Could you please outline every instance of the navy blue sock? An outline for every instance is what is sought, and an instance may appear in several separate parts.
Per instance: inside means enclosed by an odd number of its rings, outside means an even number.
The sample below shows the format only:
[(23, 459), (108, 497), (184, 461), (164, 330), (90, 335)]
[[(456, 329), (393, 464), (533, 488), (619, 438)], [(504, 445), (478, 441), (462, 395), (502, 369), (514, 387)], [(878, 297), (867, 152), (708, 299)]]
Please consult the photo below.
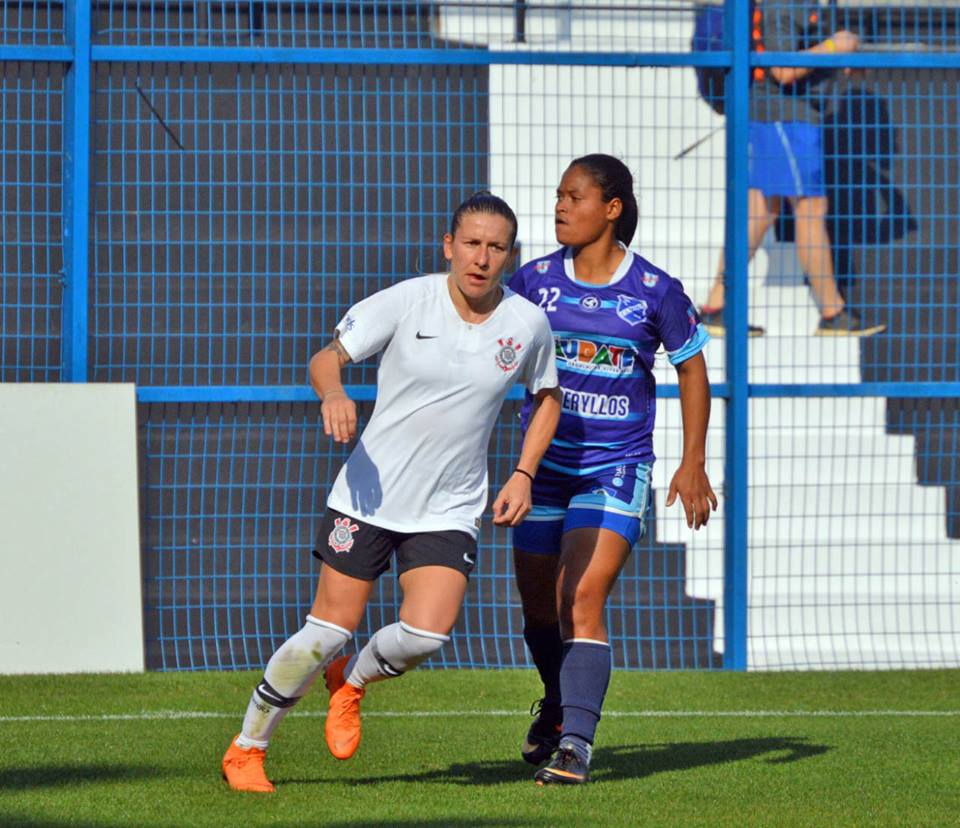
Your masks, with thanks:
[(564, 646), (560, 634), (559, 623), (550, 626), (534, 628), (525, 627), (523, 635), (544, 686), (544, 707), (549, 715), (554, 712), (559, 721), (561, 698), (560, 675), (564, 651)]
[(564, 644), (564, 654), (560, 675), (563, 715), (561, 742), (571, 742), (585, 760), (589, 761), (591, 749), (610, 677), (612, 658), (609, 644), (590, 641), (571, 641)]

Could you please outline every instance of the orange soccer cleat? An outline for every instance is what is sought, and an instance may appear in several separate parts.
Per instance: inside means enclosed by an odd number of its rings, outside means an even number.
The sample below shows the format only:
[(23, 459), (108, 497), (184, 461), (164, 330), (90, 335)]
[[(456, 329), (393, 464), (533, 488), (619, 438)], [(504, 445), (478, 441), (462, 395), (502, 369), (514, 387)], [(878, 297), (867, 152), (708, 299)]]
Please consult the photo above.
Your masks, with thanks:
[(343, 656), (330, 663), (325, 672), (325, 682), (330, 695), (328, 713), (325, 726), (325, 734), (328, 747), (333, 756), (342, 760), (349, 759), (356, 751), (360, 742), (361, 732), (360, 703), (365, 691), (346, 682), (344, 668), (349, 660), (350, 656)]
[(276, 789), (266, 776), (264, 769), (265, 750), (257, 748), (244, 749), (238, 746), (235, 738), (231, 743), (222, 760), (222, 770), (223, 778), (233, 790), (263, 793), (273, 793)]

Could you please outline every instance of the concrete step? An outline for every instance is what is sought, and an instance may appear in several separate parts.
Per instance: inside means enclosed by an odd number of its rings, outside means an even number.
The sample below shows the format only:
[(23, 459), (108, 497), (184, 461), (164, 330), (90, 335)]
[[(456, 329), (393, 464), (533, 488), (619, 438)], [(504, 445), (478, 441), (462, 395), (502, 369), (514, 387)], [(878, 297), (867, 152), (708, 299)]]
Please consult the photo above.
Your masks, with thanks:
[(757, 671), (770, 670), (832, 670), (845, 669), (872, 670), (918, 668), (954, 668), (960, 665), (955, 641), (951, 635), (934, 635), (927, 631), (919, 630), (912, 634), (871, 635), (856, 631), (838, 630), (827, 637), (805, 636), (752, 638), (748, 643), (748, 669)]
[[(916, 487), (919, 498), (932, 498), (921, 502), (938, 504), (933, 508), (944, 512), (942, 491), (936, 486), (917, 486), (913, 458), (902, 456), (894, 457), (887, 461), (880, 457), (871, 456), (864, 458), (829, 457), (819, 458), (793, 457), (748, 458), (748, 486), (752, 490), (796, 487), (799, 496), (811, 487), (837, 489), (837, 497), (847, 504), (851, 502), (850, 489), (871, 490), (873, 499), (879, 495), (873, 490), (880, 485), (898, 490), (893, 501), (884, 494), (883, 503), (894, 504), (905, 501), (914, 502), (912, 492)], [(654, 467), (653, 484), (655, 489), (666, 491), (680, 462), (680, 458), (660, 455)], [(707, 462), (705, 469), (714, 489), (717, 493), (724, 486), (725, 470), (723, 459), (715, 456)]]
[[(913, 487), (918, 485), (915, 469), (915, 458), (905, 455), (894, 455), (888, 461), (879, 455), (854, 456), (771, 456), (753, 455), (748, 458), (748, 479), (750, 487), (780, 486), (787, 485), (807, 486), (811, 485), (844, 487), (854, 485), (871, 486), (881, 484)], [(655, 488), (666, 489), (681, 460), (680, 456), (667, 451), (658, 451), (652, 480)], [(723, 484), (725, 477), (724, 457), (715, 453), (708, 456), (706, 471), (715, 489)], [(935, 485), (922, 484), (921, 489), (941, 488)]]
[(799, 591), (794, 583), (759, 581), (752, 586), (748, 622), (751, 635), (748, 644), (750, 669), (833, 669), (851, 666), (864, 670), (906, 666), (927, 667), (954, 667), (960, 664), (954, 631), (960, 628), (960, 588), (945, 586), (943, 577), (933, 573), (923, 576), (858, 579), (836, 577), (808, 582), (820, 588)]
[[(938, 543), (946, 539), (942, 512), (914, 513), (908, 511), (898, 515), (885, 514), (878, 511), (850, 515), (817, 513), (812, 503), (805, 507), (781, 508), (779, 512), (772, 508), (752, 508), (747, 530), (750, 557), (760, 557), (767, 546), (777, 549), (779, 554), (800, 555), (804, 550), (814, 547), (834, 550), (859, 543), (896, 544), (908, 568), (923, 545)], [(670, 544), (685, 543), (692, 549), (723, 545), (722, 522), (713, 515), (710, 524), (696, 532), (688, 529), (679, 509), (672, 520), (658, 521), (657, 533), (659, 541)], [(806, 568), (807, 573), (818, 574), (813, 568)], [(811, 559), (819, 566), (819, 559)]]
[[(748, 342), (748, 359), (749, 379), (751, 383), (784, 384), (860, 383), (861, 379), (859, 341), (854, 338), (820, 337), (809, 335), (816, 326), (815, 318), (809, 332), (800, 335), (755, 337)], [(725, 363), (725, 344), (723, 339), (714, 338), (703, 351), (711, 381), (717, 382), (726, 380)], [(676, 384), (676, 371), (664, 355), (657, 360), (655, 375), (658, 383)]]
[[(823, 397), (819, 398), (804, 398), (752, 399), (749, 404), (748, 421), (750, 434), (847, 438), (859, 434), (898, 437), (903, 435), (886, 435), (886, 398), (857, 398)], [(682, 418), (679, 398), (658, 399), (655, 439), (665, 441), (661, 446), (668, 445), (671, 440), (679, 453), (682, 449)], [(722, 450), (724, 443), (725, 406), (722, 400), (714, 400), (712, 407), (709, 439), (717, 441), (707, 449)], [(675, 372), (670, 382), (676, 384)]]
[(750, 547), (751, 593), (801, 591), (813, 595), (819, 592), (864, 591), (928, 594), (935, 595), (948, 589), (960, 596), (960, 575), (956, 574), (960, 550), (960, 542), (945, 539), (914, 542), (892, 538), (880, 540), (865, 538), (819, 542), (812, 538), (792, 542), (781, 537), (757, 539)]

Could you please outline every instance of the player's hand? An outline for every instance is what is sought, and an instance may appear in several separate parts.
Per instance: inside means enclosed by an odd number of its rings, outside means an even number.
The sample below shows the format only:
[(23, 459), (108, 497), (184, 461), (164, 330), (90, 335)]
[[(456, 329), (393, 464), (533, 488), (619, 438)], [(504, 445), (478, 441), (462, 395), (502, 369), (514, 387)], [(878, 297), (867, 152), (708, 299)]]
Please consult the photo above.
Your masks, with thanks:
[(531, 493), (532, 483), (530, 479), (521, 473), (514, 472), (510, 478), (500, 491), (493, 505), (493, 521), (495, 525), (508, 526), (514, 527), (520, 524), (532, 508), (532, 497)]
[(718, 508), (718, 500), (711, 486), (702, 464), (696, 463), (681, 463), (670, 484), (666, 505), (669, 508), (679, 498), (685, 512), (687, 526), (697, 530), (708, 522), (710, 513)]
[(332, 437), (335, 442), (348, 443), (356, 436), (357, 426), (357, 414), (355, 402), (349, 398), (344, 391), (333, 391), (324, 395), (321, 410), (325, 434)]
[(852, 32), (847, 30), (840, 30), (833, 34), (830, 38), (834, 45), (836, 53), (849, 53), (857, 51), (860, 45), (860, 40), (859, 36)]

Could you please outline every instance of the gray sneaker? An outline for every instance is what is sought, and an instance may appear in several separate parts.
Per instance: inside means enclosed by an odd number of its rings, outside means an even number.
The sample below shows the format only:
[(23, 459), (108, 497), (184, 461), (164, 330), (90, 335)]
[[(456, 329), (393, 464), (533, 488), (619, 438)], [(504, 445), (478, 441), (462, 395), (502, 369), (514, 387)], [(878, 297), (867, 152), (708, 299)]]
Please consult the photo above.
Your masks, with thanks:
[(864, 337), (871, 336), (885, 330), (887, 325), (881, 324), (869, 325), (863, 322), (856, 313), (844, 310), (835, 316), (828, 319), (822, 316), (815, 333), (816, 336), (841, 336)]

